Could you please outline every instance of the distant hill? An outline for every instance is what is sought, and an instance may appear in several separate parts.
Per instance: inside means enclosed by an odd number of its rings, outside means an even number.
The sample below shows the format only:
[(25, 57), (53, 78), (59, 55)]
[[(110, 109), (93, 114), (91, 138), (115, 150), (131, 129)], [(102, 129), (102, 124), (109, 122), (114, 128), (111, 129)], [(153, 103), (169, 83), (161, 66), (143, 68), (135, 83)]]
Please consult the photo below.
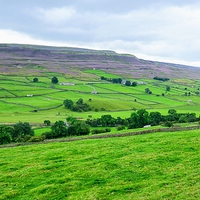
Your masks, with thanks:
[(82, 70), (93, 69), (99, 69), (128, 78), (152, 78), (156, 76), (162, 77), (173, 78), (183, 78), (196, 79), (200, 77), (200, 68), (170, 63), (152, 61), (140, 59), (133, 55), (127, 54), (119, 54), (113, 51), (105, 50), (96, 50), (79, 48), (67, 47), (56, 47), (33, 45), (9, 44), (0, 44), (0, 73), (11, 74), (21, 74), (25, 72), (28, 74), (38, 74), (44, 72), (56, 72), (69, 74), (73, 75), (80, 74)]

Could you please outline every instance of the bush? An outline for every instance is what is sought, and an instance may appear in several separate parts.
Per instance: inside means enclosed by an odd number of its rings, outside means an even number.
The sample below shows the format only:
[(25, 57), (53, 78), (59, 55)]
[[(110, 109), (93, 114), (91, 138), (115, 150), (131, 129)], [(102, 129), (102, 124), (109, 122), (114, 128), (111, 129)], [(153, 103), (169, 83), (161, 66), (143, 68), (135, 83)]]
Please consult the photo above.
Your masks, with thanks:
[(164, 124), (164, 126), (168, 127), (172, 127), (173, 125), (174, 124), (170, 121), (166, 121)]
[(45, 140), (45, 136), (43, 135), (39, 136), (34, 136), (29, 139), (29, 142), (40, 142)]
[(8, 133), (1, 133), (0, 136), (0, 144), (6, 144), (11, 143), (12, 139), (11, 135)]
[(107, 131), (105, 132), (111, 132), (111, 129), (109, 128), (104, 129)]
[(47, 139), (53, 139), (54, 137), (54, 133), (50, 131), (48, 132), (46, 132), (42, 133), (42, 137), (43, 136)]
[(125, 128), (125, 126), (118, 126), (117, 129), (117, 131), (124, 130)]
[(105, 129), (95, 129), (90, 132), (93, 134), (105, 133)]
[(97, 134), (109, 132), (112, 130), (110, 128), (106, 128), (104, 129), (95, 129), (90, 132), (93, 134)]

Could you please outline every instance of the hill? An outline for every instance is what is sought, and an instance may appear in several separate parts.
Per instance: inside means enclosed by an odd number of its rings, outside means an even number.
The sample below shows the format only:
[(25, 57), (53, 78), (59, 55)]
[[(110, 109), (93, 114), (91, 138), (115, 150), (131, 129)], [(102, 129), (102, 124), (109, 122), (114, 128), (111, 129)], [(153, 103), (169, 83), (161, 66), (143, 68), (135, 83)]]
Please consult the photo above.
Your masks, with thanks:
[(6, 44), (0, 44), (0, 72), (6, 74), (23, 74), (26, 70), (26, 74), (40, 74), (47, 71), (51, 72), (55, 72), (64, 73), (73, 76), (79, 76), (83, 70), (94, 69), (92, 68), (99, 69), (122, 76), (125, 78), (152, 78), (156, 76), (161, 76), (171, 78), (183, 78), (192, 79), (199, 78), (200, 74), (200, 68), (169, 63), (159, 62), (140, 59), (133, 55), (123, 54), (119, 54), (113, 51), (85, 49), (81, 48), (59, 47), (38, 46), (34, 45)]

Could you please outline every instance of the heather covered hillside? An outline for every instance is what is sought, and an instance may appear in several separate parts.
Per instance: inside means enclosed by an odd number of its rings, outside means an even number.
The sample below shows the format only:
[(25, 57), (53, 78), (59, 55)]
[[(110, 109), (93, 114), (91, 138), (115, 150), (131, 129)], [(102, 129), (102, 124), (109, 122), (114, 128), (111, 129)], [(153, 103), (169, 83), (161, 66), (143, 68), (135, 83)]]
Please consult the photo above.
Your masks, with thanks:
[(159, 76), (171, 78), (179, 78), (196, 79), (200, 77), (200, 68), (181, 65), (175, 64), (166, 63), (144, 60), (138, 58), (133, 55), (123, 54), (119, 54), (113, 51), (84, 49), (79, 48), (61, 47), (36, 46), (32, 45), (5, 44), (0, 44), (0, 73), (7, 74), (22, 74), (26, 73), (27, 75), (38, 74), (38, 75), (45, 72), (55, 72), (64, 73), (70, 76), (84, 76), (83, 71), (94, 68), (103, 70), (109, 73), (113, 73), (122, 77), (127, 78), (152, 78), (156, 76)]

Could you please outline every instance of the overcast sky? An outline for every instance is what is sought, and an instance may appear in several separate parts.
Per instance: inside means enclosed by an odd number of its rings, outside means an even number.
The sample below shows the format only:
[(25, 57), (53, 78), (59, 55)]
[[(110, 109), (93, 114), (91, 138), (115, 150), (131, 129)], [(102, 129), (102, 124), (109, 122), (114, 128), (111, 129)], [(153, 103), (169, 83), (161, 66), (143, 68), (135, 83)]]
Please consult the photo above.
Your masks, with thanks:
[(135, 55), (140, 58), (162, 61), (173, 62), (187, 64), (196, 66), (200, 66), (200, 1), (196, 0), (101, 0), (0, 0), (0, 43), (13, 43), (64, 46), (83, 47), (95, 49), (113, 50), (120, 53), (130, 53)]

